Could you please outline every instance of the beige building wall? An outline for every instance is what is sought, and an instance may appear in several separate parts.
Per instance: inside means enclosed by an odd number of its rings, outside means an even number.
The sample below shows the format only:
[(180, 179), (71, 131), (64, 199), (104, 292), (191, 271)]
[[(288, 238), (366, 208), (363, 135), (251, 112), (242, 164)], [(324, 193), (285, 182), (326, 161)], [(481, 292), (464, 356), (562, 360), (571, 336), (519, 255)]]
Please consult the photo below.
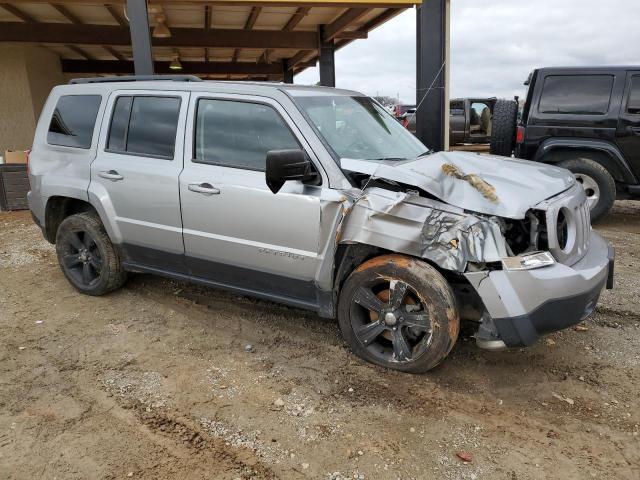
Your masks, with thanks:
[(4, 150), (25, 150), (31, 146), (39, 115), (51, 89), (55, 86), (66, 82), (61, 70), (60, 61), (57, 55), (41, 47), (0, 44), (0, 58), (2, 62), (0, 69), (0, 156), (4, 155)]

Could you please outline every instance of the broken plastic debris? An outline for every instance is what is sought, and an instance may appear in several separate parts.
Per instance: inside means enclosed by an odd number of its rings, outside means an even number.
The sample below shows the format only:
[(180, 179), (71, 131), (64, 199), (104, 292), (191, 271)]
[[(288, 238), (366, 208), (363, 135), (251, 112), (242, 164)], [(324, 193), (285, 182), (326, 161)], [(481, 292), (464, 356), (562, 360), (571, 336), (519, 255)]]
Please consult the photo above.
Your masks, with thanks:
[(460, 451), (460, 452), (456, 452), (456, 456), (465, 462), (470, 463), (472, 462), (473, 458), (473, 457), (470, 452)]

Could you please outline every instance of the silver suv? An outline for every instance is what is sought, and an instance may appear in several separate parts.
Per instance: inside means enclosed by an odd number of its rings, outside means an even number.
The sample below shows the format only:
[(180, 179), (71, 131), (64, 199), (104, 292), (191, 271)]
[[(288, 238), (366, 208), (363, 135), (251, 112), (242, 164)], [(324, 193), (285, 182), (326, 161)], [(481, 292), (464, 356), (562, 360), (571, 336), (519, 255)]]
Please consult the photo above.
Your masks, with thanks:
[(83, 294), (101, 295), (123, 286), (128, 272), (147, 272), (208, 285), (316, 311), (322, 317), (337, 318), (344, 338), (354, 353), (369, 362), (407, 372), (424, 372), (442, 362), (457, 340), (461, 319), (472, 322), (477, 345), (489, 349), (530, 345), (543, 334), (568, 327), (587, 317), (594, 309), (603, 286), (612, 287), (613, 250), (591, 229), (584, 191), (567, 170), (537, 163), (465, 153), (432, 153), (374, 100), (352, 91), (280, 84), (211, 82), (184, 77), (147, 79), (121, 77), (78, 80), (52, 90), (40, 118), (30, 158), (30, 208), (46, 239), (55, 244), (62, 271), (70, 283)]

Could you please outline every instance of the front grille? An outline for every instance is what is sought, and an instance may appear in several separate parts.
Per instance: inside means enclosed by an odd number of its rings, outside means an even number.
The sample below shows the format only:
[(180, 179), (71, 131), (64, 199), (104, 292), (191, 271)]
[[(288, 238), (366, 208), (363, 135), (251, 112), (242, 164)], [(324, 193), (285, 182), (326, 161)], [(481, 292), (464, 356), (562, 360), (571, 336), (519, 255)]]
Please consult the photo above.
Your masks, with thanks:
[(546, 207), (546, 221), (549, 250), (558, 262), (567, 265), (572, 265), (581, 259), (586, 253), (589, 247), (591, 230), (590, 211), (584, 191), (580, 185), (576, 184), (567, 191), (544, 202)]

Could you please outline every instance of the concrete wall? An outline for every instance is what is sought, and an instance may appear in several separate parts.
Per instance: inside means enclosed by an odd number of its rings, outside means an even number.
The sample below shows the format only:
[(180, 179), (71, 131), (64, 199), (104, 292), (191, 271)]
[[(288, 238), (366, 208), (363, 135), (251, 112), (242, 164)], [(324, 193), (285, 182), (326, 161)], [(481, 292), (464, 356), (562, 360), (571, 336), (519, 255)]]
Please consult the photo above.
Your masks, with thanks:
[(0, 156), (4, 155), (4, 150), (25, 150), (31, 146), (36, 125), (42, 108), (51, 89), (55, 86), (66, 82), (61, 70), (60, 62), (57, 55), (41, 47), (4, 44), (0, 44)]

